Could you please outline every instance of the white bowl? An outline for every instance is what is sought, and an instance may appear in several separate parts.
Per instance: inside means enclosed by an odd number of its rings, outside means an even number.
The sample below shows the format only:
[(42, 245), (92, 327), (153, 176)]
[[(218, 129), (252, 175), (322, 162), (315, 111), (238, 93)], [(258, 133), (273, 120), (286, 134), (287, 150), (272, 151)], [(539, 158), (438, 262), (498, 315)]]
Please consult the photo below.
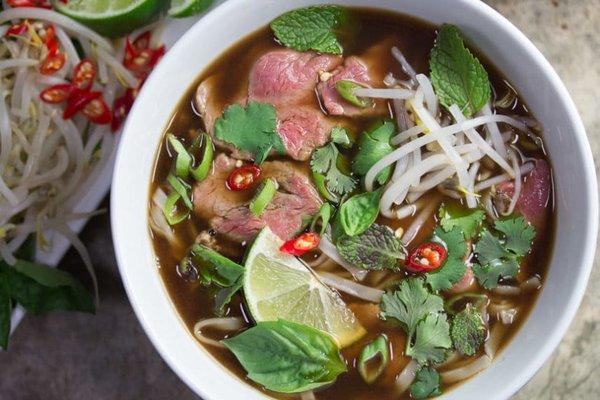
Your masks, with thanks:
[[(445, 395), (443, 399), (507, 399), (528, 381), (555, 349), (569, 325), (582, 299), (592, 264), (598, 224), (598, 200), (594, 165), (584, 128), (569, 94), (550, 64), (526, 37), (504, 18), (482, 2), (475, 0), (331, 0), (327, 2), (353, 6), (369, 6), (407, 13), (438, 24), (446, 22), (458, 25), (468, 38), (509, 78), (545, 128), (545, 141), (554, 169), (557, 222), (556, 242), (544, 288), (532, 313), (516, 337), (487, 370)], [(241, 399), (265, 399), (265, 395), (243, 382), (214, 360), (192, 337), (180, 319), (160, 278), (149, 235), (148, 214), (149, 187), (157, 150), (165, 128), (185, 92), (207, 65), (231, 45), (287, 10), (324, 2), (317, 0), (230, 0), (211, 12), (190, 29), (169, 52), (145, 85), (128, 119), (120, 146), (113, 183), (111, 203), (113, 238), (122, 277), (131, 302), (146, 332), (164, 359), (189, 386), (206, 400)]]

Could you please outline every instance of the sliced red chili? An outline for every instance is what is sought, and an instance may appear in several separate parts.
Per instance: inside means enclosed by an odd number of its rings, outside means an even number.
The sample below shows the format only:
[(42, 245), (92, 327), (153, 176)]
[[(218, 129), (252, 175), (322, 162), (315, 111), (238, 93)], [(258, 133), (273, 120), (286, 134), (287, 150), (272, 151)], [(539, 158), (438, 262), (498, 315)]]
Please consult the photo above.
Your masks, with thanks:
[(300, 256), (310, 251), (315, 249), (319, 244), (320, 240), (320, 236), (316, 233), (312, 232), (307, 232), (309, 233), (304, 233), (293, 239), (287, 241), (280, 247), (280, 251), (296, 256)]
[(48, 50), (48, 56), (53, 56), (59, 54), (59, 45), (58, 41), (56, 37), (55, 29), (53, 25), (49, 25), (45, 30), (44, 43)]
[(226, 183), (228, 188), (233, 191), (239, 191), (244, 190), (251, 186), (260, 175), (262, 170), (257, 166), (253, 164), (246, 164), (234, 170), (229, 176)]
[(40, 93), (40, 97), (44, 102), (52, 104), (60, 103), (66, 101), (74, 90), (73, 86), (70, 84), (59, 84), (47, 88)]
[(166, 49), (165, 45), (161, 45), (161, 46), (154, 50), (153, 53), (150, 63), (150, 65), (152, 68), (156, 66), (160, 60), (165, 54), (166, 53)]
[(16, 8), (21, 7), (33, 7), (51, 9), (52, 7), (48, 0), (8, 0), (7, 3), (10, 7)]
[(21, 23), (12, 25), (7, 31), (6, 30), (5, 36), (18, 36), (22, 35), (28, 31), (28, 21), (24, 21)]
[(152, 35), (151, 31), (147, 31), (136, 38), (132, 44), (133, 49), (137, 52), (149, 48), (152, 36)]
[(63, 119), (68, 119), (74, 116), (75, 114), (84, 109), (85, 106), (93, 100), (98, 98), (101, 96), (101, 92), (84, 91), (77, 89), (73, 89), (73, 93), (71, 95), (68, 100), (67, 105), (63, 113)]
[(44, 75), (51, 75), (55, 73), (61, 69), (64, 65), (66, 61), (66, 57), (64, 53), (58, 53), (54, 55), (50, 55), (45, 58), (40, 67), (40, 73)]
[(93, 100), (86, 104), (82, 111), (83, 114), (92, 122), (99, 125), (111, 123), (111, 113), (109, 108), (105, 101), (100, 97)]
[(406, 263), (407, 269), (412, 272), (423, 272), (435, 270), (441, 267), (447, 256), (447, 250), (442, 245), (433, 242), (421, 244), (410, 253)]
[(72, 80), (72, 84), (77, 88), (82, 90), (86, 90), (91, 88), (96, 74), (96, 69), (93, 63), (89, 59), (85, 59), (75, 66), (73, 73)]
[(126, 91), (124, 95), (114, 100), (112, 115), (111, 126), (111, 132), (116, 132), (120, 127), (132, 108), (135, 98), (134, 92), (137, 90), (129, 88)]

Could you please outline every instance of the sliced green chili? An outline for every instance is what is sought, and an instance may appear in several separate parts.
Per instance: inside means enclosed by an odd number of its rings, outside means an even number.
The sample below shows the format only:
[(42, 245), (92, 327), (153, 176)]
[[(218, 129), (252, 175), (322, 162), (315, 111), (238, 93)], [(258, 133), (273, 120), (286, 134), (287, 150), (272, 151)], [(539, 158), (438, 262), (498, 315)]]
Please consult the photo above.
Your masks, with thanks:
[(251, 201), (249, 205), (250, 210), (257, 218), (261, 215), (268, 205), (272, 200), (276, 193), (277, 189), (277, 182), (272, 178), (266, 178), (261, 184), (257, 190), (255, 196)]
[[(329, 203), (324, 203), (321, 207), (319, 211), (314, 217), (311, 223), (310, 227), (310, 231), (314, 232), (319, 233), (319, 235), (323, 236), (331, 218), (335, 210)], [(320, 220), (320, 227), (317, 232), (317, 225)]]
[(168, 174), (167, 181), (171, 186), (175, 192), (179, 194), (183, 202), (188, 209), (191, 210), (193, 209), (193, 205), (189, 196), (188, 191), (191, 187), (186, 183), (172, 174)]
[(325, 179), (325, 176), (319, 173), (312, 172), (313, 179), (320, 194), (327, 200), (335, 203), (339, 203), (339, 197), (334, 194), (328, 190)]
[(336, 82), (335, 87), (336, 90), (341, 97), (348, 102), (358, 107), (364, 108), (370, 105), (370, 101), (366, 99), (357, 97), (354, 93), (357, 88), (362, 88), (363, 86), (355, 82), (346, 80), (340, 80)]
[(213, 143), (211, 137), (206, 133), (202, 133), (203, 140), (204, 144), (204, 152), (203, 150), (202, 160), (198, 166), (198, 167), (191, 169), (191, 173), (195, 180), (199, 182), (205, 179), (208, 175), (210, 171), (213, 162), (214, 154)]
[[(361, 352), (358, 361), (358, 370), (362, 378), (369, 384), (373, 383), (382, 373), (390, 361), (390, 355), (387, 335), (381, 334), (374, 340), (365, 346)], [(367, 364), (375, 364), (370, 366)]]
[(168, 132), (167, 138), (171, 146), (177, 154), (175, 162), (175, 173), (177, 177), (184, 179), (188, 177), (190, 169), (192, 162), (192, 158), (191, 156), (179, 139), (178, 139), (172, 134)]

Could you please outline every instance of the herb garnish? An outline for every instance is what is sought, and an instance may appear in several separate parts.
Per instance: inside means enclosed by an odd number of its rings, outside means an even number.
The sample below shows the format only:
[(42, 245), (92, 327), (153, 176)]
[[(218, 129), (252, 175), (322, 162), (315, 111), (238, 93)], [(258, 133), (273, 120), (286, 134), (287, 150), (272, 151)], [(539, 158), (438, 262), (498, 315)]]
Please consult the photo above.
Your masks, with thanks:
[(342, 7), (331, 5), (326, 6), (315, 6), (298, 9), (290, 11), (276, 18), (270, 25), (277, 39), (284, 45), (299, 51), (304, 51), (313, 50), (321, 53), (342, 54), (343, 50), (335, 35), (334, 30), (342, 24), (344, 18), (345, 12)]
[(339, 151), (335, 144), (346, 145), (350, 142), (347, 136), (343, 134), (338, 130), (334, 136), (332, 133), (332, 141), (326, 145), (314, 151), (312, 155), (310, 163), (312, 171), (316, 174), (323, 174), (327, 190), (342, 196), (349, 194), (355, 189), (357, 183), (355, 179), (341, 172), (338, 166)]
[(487, 72), (479, 61), (465, 46), (459, 29), (452, 25), (442, 25), (439, 30), (436, 42), (430, 56), (431, 80), (441, 104), (448, 108), (454, 104), (458, 105), (464, 114), (469, 117), (476, 113), (491, 99), (491, 88)]
[(426, 280), (433, 291), (449, 289), (462, 278), (466, 270), (466, 265), (464, 259), (467, 252), (467, 247), (464, 238), (463, 232), (457, 225), (448, 232), (439, 227), (435, 230), (433, 240), (445, 246), (447, 251), (447, 256), (443, 265), (438, 269), (433, 272), (426, 275)]
[[(394, 149), (390, 144), (390, 140), (396, 130), (394, 123), (392, 121), (386, 120), (370, 131), (362, 134), (358, 147), (358, 151), (352, 163), (352, 169), (354, 173), (364, 176), (373, 165), (383, 157), (391, 153)], [(387, 167), (378, 174), (376, 178), (378, 183), (382, 185), (388, 180), (391, 173), (391, 167)]]
[(467, 304), (466, 308), (454, 317), (451, 326), (450, 332), (454, 347), (459, 353), (465, 356), (471, 356), (475, 354), (485, 340), (486, 329), (481, 315), (471, 304)]
[(447, 232), (451, 231), (455, 226), (460, 228), (462, 231), (466, 240), (472, 239), (478, 235), (485, 217), (485, 212), (479, 209), (471, 210), (460, 206), (454, 203), (450, 203), (442, 205), (439, 210), (440, 226)]
[(440, 389), (441, 381), (439, 373), (432, 368), (422, 368), (416, 373), (414, 382), (411, 385), (410, 390), (412, 398), (418, 400), (425, 399), (438, 396), (442, 394)]
[(398, 268), (398, 259), (405, 259), (405, 251), (403, 245), (390, 228), (384, 225), (372, 224), (368, 229), (361, 234), (355, 236), (341, 235), (336, 242), (336, 247), (341, 257), (349, 263), (357, 267), (369, 270), (374, 270), (389, 269), (394, 270)]
[(266, 158), (272, 149), (281, 154), (285, 154), (285, 147), (280, 137), (276, 131), (277, 126), (276, 111), (271, 104), (255, 102), (250, 101), (245, 108), (238, 104), (231, 105), (224, 111), (222, 115), (215, 123), (214, 130), (216, 138), (231, 144), (240, 150), (249, 152), (254, 156), (255, 164), (260, 165)]
[(232, 351), (248, 373), (248, 377), (268, 389), (282, 393), (296, 393), (310, 390), (333, 382), (339, 374), (346, 371), (346, 366), (340, 356), (338, 347), (329, 335), (311, 327), (283, 320), (260, 322), (255, 326), (233, 337), (222, 341), (227, 348)]
[(372, 192), (367, 192), (352, 196), (341, 205), (339, 211), (339, 221), (346, 235), (353, 236), (359, 235), (369, 228), (375, 221), (379, 213), (379, 202), (383, 191), (380, 189)]

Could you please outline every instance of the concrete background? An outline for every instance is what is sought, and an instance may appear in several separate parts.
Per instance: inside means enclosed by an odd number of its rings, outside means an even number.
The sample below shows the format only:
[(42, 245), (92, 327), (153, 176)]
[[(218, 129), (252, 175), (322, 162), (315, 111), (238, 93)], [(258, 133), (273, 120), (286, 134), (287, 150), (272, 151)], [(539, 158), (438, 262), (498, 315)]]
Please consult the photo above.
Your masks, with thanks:
[[(118, 273), (110, 236), (109, 215), (102, 215), (91, 220), (81, 236), (89, 249), (98, 273), (102, 302), (96, 316), (68, 313), (57, 313), (40, 317), (27, 316), (11, 339), (10, 352), (0, 353), (0, 400), (74, 399), (115, 400), (192, 399), (196, 398), (161, 359), (144, 334), (128, 302)], [(599, 110), (600, 86), (600, 0), (491, 0), (487, 1), (520, 28), (541, 50), (555, 67), (569, 89), (583, 118), (597, 162), (600, 156), (600, 116)], [(522, 400), (600, 399), (600, 328), (600, 315), (594, 310), (600, 310), (600, 269), (597, 262), (581, 308), (567, 335), (553, 356), (532, 380), (513, 399)], [(85, 281), (80, 260), (74, 252), (70, 250), (60, 267), (73, 272)]]

